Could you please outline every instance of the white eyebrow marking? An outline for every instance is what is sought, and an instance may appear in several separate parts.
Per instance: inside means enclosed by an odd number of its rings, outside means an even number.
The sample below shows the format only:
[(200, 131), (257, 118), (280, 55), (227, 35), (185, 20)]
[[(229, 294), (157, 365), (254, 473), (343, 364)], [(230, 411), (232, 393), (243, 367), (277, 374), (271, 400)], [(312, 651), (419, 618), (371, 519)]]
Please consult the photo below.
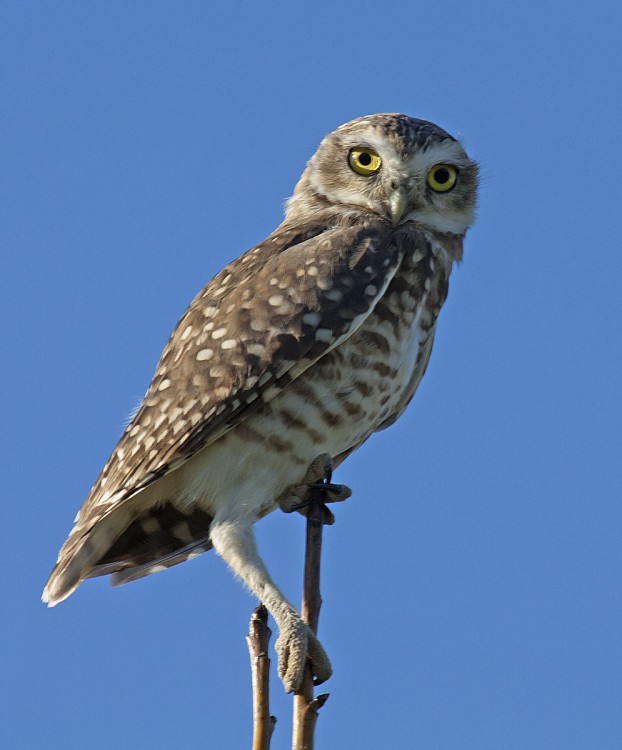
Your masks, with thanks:
[(425, 150), (419, 150), (414, 153), (410, 160), (409, 167), (411, 172), (415, 174), (419, 173), (424, 174), (435, 164), (447, 162), (454, 165), (459, 169), (469, 166), (472, 162), (468, 158), (458, 142), (446, 140), (439, 143), (435, 143)]

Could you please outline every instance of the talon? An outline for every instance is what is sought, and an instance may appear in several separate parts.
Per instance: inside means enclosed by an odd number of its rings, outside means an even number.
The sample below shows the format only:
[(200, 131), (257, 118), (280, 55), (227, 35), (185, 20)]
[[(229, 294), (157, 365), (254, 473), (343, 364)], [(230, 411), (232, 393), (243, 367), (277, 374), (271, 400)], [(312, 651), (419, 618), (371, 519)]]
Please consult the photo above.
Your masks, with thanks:
[(326, 507), (326, 503), (340, 502), (350, 497), (353, 492), (345, 485), (332, 483), (332, 460), (328, 454), (322, 454), (313, 461), (306, 473), (302, 484), (289, 486), (277, 500), (277, 504), (285, 513), (298, 512), (306, 516), (312, 490), (318, 490), (321, 494), (323, 524), (332, 525), (335, 520), (333, 513)]
[(352, 493), (350, 489), (345, 485), (320, 482), (318, 482), (308, 485), (309, 488), (323, 491), (326, 495), (325, 502), (340, 502), (350, 497)]
[(309, 630), (309, 642), (308, 649), (315, 683), (320, 684), (328, 680), (332, 674), (332, 667), (326, 653), (317, 638), (311, 630)]
[(308, 469), (304, 479), (306, 483), (311, 484), (328, 479), (329, 483), (332, 476), (332, 457), (326, 453), (318, 456), (311, 464)]

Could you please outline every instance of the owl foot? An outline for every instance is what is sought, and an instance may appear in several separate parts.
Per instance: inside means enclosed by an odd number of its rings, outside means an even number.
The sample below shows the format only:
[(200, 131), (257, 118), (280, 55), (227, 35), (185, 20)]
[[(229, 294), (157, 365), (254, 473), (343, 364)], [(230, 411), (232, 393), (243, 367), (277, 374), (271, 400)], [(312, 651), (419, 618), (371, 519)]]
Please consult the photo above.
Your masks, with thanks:
[(306, 473), (302, 484), (289, 486), (285, 491), (276, 501), (283, 512), (290, 513), (296, 511), (306, 516), (309, 504), (313, 490), (319, 490), (322, 503), (321, 507), (324, 524), (329, 525), (334, 523), (334, 516), (324, 503), (339, 502), (351, 497), (351, 490), (345, 485), (331, 483), (332, 473), (332, 460), (329, 454), (320, 454), (312, 463)]
[(315, 679), (314, 684), (320, 684), (325, 681), (332, 675), (332, 669), (329, 659), (314, 633), (305, 623), (296, 616), (287, 621), (284, 627), (280, 627), (280, 634), (275, 644), (275, 648), (278, 658), (278, 674), (283, 683), (286, 692), (291, 692), (298, 689), (302, 683), (306, 661), (308, 656)]

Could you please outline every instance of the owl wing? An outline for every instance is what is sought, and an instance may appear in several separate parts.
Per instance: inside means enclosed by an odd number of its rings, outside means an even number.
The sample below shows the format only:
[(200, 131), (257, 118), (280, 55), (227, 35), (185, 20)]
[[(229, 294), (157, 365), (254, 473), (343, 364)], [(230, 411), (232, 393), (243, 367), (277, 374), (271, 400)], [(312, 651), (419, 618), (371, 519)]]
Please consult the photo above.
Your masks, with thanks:
[(245, 253), (220, 272), (195, 298), (175, 328), (163, 352), (154, 377), (142, 403), (102, 471), (80, 511), (71, 535), (80, 535), (113, 508), (188, 460), (192, 455), (227, 432), (335, 346), (352, 334), (369, 314), (395, 274), (403, 254), (398, 237), (387, 224), (379, 221), (353, 227), (329, 227), (318, 224), (292, 230), (278, 230), (261, 244)]

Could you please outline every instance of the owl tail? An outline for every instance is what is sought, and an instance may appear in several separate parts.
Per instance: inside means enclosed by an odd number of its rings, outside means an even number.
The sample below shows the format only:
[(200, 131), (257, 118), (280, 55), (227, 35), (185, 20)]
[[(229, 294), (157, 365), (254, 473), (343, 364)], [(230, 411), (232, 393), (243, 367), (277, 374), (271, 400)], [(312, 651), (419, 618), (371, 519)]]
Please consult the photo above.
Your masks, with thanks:
[(106, 553), (129, 521), (127, 514), (120, 511), (99, 519), (89, 528), (76, 524), (60, 551), (55, 565), (48, 579), (42, 595), (42, 601), (52, 607), (67, 598), (89, 574), (93, 567)]
[(117, 586), (168, 568), (197, 556), (211, 548), (209, 533), (212, 517), (199, 508), (181, 511), (171, 503), (165, 503), (159, 506), (150, 508), (131, 518), (126, 511), (119, 509), (100, 519), (86, 532), (76, 527), (61, 550), (56, 564), (49, 578), (41, 599), (51, 607), (67, 598), (77, 587), (83, 579), (111, 574), (111, 585)]

